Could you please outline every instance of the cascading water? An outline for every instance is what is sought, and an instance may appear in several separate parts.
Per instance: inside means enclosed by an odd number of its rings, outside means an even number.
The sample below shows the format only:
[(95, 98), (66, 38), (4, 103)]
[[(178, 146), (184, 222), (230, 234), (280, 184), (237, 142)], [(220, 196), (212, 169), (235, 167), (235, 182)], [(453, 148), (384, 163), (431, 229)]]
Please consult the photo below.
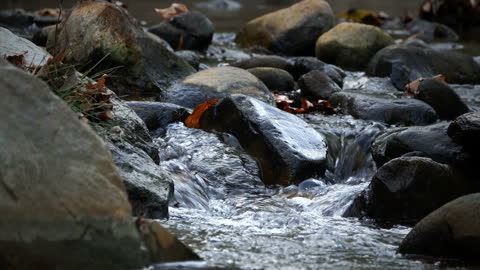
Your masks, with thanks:
[[(327, 268), (400, 269), (425, 268), (422, 263), (405, 259), (396, 254), (396, 249), (410, 228), (398, 227), (383, 230), (367, 222), (341, 216), (358, 193), (366, 188), (376, 168), (368, 150), (376, 134), (386, 127), (371, 121), (356, 120), (348, 116), (307, 115), (304, 119), (327, 138), (329, 146), (328, 169), (324, 179), (308, 179), (298, 186), (282, 187), (266, 187), (260, 182), (257, 164), (242, 151), (235, 139), (228, 135), (209, 133), (196, 129), (189, 129), (180, 124), (170, 125), (165, 137), (156, 140), (163, 150), (161, 165), (172, 175), (175, 182), (175, 195), (170, 211), (170, 219), (164, 224), (202, 257), (208, 266), (248, 269), (318, 269)], [(166, 265), (157, 269), (180, 269)], [(196, 267), (206, 267), (202, 263)]]

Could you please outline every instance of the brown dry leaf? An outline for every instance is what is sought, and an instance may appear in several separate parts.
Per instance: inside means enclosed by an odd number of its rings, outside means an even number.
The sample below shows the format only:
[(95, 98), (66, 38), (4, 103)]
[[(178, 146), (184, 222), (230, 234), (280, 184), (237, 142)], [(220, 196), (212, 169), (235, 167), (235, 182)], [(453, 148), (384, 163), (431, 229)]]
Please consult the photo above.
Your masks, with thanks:
[(181, 50), (183, 48), (184, 44), (184, 37), (182, 36), (180, 36), (179, 41), (177, 48), (177, 50)]
[(200, 120), (205, 111), (207, 110), (216, 103), (219, 99), (213, 99), (211, 100), (200, 104), (196, 106), (196, 107), (192, 113), (185, 121), (185, 123), (186, 127), (191, 128), (200, 128)]
[(87, 83), (86, 87), (87, 89), (100, 90), (104, 90), (106, 89), (105, 84), (106, 79), (107, 75), (105, 74), (96, 81), (98, 82), (92, 83)]
[(166, 21), (175, 16), (180, 14), (185, 13), (189, 11), (186, 5), (178, 3), (174, 3), (169, 7), (164, 9), (160, 9), (156, 8), (154, 9), (156, 13), (163, 17), (163, 21)]
[(24, 56), (29, 52), (27, 51), (22, 51), (18, 52), (10, 54), (6, 54), (4, 57), (5, 61), (6, 60), (17, 67), (24, 69), (26, 66), (26, 61)]
[(60, 15), (60, 9), (58, 8), (43, 8), (37, 11), (40, 16), (48, 16), (59, 17)]
[[(419, 94), (419, 87), (422, 81), (426, 79), (424, 78), (418, 78), (418, 79), (409, 83), (405, 86), (405, 95), (408, 96), (409, 94), (413, 94), (414, 96)], [(446, 77), (440, 74), (432, 77), (434, 79), (440, 80), (441, 81), (446, 82)]]
[(66, 52), (58, 54), (52, 58), (49, 58), (47, 61), (47, 65), (49, 64), (60, 65), (62, 61), (63, 61), (67, 54)]

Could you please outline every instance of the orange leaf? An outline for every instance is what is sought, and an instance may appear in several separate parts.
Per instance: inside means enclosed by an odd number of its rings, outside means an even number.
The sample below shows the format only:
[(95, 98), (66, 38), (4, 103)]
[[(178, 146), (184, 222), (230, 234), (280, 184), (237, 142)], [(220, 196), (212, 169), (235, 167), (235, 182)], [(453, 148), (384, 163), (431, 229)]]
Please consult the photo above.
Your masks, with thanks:
[(166, 21), (175, 16), (180, 14), (185, 13), (189, 11), (186, 5), (177, 3), (173, 3), (170, 7), (163, 9), (161, 9), (155, 8), (155, 12), (159, 14), (159, 15), (163, 17), (163, 21)]
[(4, 55), (4, 59), (6, 60), (17, 67), (24, 69), (26, 65), (25, 57), (23, 56), (29, 52), (27, 51), (26, 51), (15, 52), (17, 53), (8, 54)]
[(58, 17), (60, 14), (60, 9), (58, 8), (43, 8), (37, 11), (40, 16), (51, 16)]
[(87, 89), (104, 90), (105, 88), (105, 83), (107, 75), (105, 73), (103, 76), (98, 79), (96, 83), (87, 83), (86, 87)]
[(189, 128), (200, 128), (200, 120), (206, 110), (207, 110), (216, 103), (219, 99), (213, 99), (211, 100), (200, 104), (196, 106), (196, 107), (192, 113), (185, 121), (185, 125)]

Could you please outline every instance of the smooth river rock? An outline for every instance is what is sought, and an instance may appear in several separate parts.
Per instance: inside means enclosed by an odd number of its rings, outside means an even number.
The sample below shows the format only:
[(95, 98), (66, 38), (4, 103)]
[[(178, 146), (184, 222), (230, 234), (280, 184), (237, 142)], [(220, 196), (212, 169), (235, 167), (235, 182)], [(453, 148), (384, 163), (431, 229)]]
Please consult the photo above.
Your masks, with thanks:
[(335, 17), (330, 6), (327, 1), (321, 0), (303, 0), (291, 6), (265, 15), (248, 22), (238, 34), (236, 40), (241, 46), (259, 46), (264, 47), (275, 53), (287, 55), (313, 55), (316, 41), (318, 37), (334, 26), (335, 21)]
[(224, 97), (231, 94), (243, 94), (253, 97), (270, 104), (274, 104), (273, 98), (267, 87), (256, 77), (247, 71), (239, 68), (226, 66), (224, 67), (213, 68), (201, 71), (190, 76), (168, 89), (165, 99), (166, 102), (172, 103), (189, 108), (193, 108), (197, 105), (212, 99)]
[(273, 68), (267, 67), (258, 67), (256, 68), (248, 69), (247, 71), (254, 75), (259, 79), (267, 86), (270, 91), (275, 91), (286, 92), (294, 90), (294, 86), (295, 82), (293, 77), (286, 71), (282, 69)]
[(478, 255), (480, 252), (480, 193), (476, 193), (459, 198), (446, 204), (423, 219), (412, 229), (402, 242), (399, 248), (399, 252), (414, 257), (436, 257), (443, 260), (454, 259), (460, 260), (464, 263), (471, 263), (477, 265), (480, 261)]
[(12, 55), (21, 53), (26, 52), (23, 56), (25, 61), (25, 65), (28, 67), (32, 65), (35, 66), (41, 66), (46, 63), (51, 56), (50, 54), (30, 41), (21, 37), (19, 37), (11, 32), (10, 30), (0, 27), (0, 58), (3, 58), (7, 55)]
[(392, 99), (380, 98), (364, 94), (343, 91), (335, 93), (330, 97), (329, 101), (333, 106), (341, 108), (343, 112), (360, 119), (379, 121), (389, 124), (418, 125), (425, 125), (433, 123), (437, 120), (437, 116), (432, 107), (425, 103), (414, 99)]
[(480, 149), (480, 112), (476, 111), (478, 112), (473, 112), (462, 115), (454, 120), (449, 126), (447, 132), (450, 137), (457, 143), (463, 146), (466, 151), (476, 155), (478, 158), (480, 155), (479, 153)]
[(449, 201), (464, 195), (475, 192), (474, 185), (465, 178), (463, 174), (447, 165), (438, 163), (428, 158), (420, 157), (401, 157), (392, 160), (381, 167), (374, 176), (368, 188), (357, 197), (345, 214), (347, 216), (364, 216), (375, 219), (378, 223), (411, 225), (415, 224), (430, 213)]
[(325, 137), (316, 131), (312, 127), (297, 116), (280, 110), (270, 105), (253, 98), (243, 95), (232, 95), (221, 100), (205, 112), (201, 119), (200, 125), (202, 129), (230, 133), (236, 137), (245, 151), (255, 158), (260, 165), (263, 182), (268, 185), (277, 184), (286, 186), (299, 183), (306, 179), (317, 176), (322, 176), (326, 167), (326, 161), (327, 147)]
[(349, 23), (345, 22), (339, 24), (318, 38), (315, 48), (315, 54), (319, 59), (328, 63), (336, 65), (349, 70), (363, 70), (367, 65), (373, 56), (380, 50), (390, 45), (394, 44), (393, 38), (388, 34), (379, 28), (374, 26), (357, 23)]

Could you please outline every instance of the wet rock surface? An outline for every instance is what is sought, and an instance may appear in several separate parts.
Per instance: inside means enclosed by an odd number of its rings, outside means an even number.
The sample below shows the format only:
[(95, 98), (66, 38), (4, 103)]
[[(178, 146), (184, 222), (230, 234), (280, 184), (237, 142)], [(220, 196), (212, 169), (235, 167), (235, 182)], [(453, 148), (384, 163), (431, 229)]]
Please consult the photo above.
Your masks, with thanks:
[(30, 269), (35, 268), (54, 269), (93, 269), (142, 267), (149, 262), (148, 255), (141, 251), (142, 241), (131, 219), (131, 210), (123, 184), (110, 154), (102, 140), (72, 112), (68, 106), (50, 92), (46, 84), (31, 76), (5, 63), (0, 59), (0, 83), (4, 97), (1, 102), (2, 118), (0, 132), (0, 141), (2, 142), (0, 180), (2, 187), (0, 194), (2, 218), (0, 222), (0, 266), (5, 269)]
[(249, 22), (245, 25), (238, 35), (236, 41), (243, 46), (259, 46), (264, 47), (275, 53), (290, 55), (313, 55), (316, 38), (327, 31), (334, 26), (335, 18), (330, 6), (325, 0), (304, 0), (287, 8), (270, 13)]
[(96, 66), (94, 71), (101, 72), (114, 68), (117, 76), (113, 79), (107, 79), (107, 85), (117, 93), (123, 95), (146, 95), (161, 96), (163, 91), (174, 82), (193, 73), (195, 69), (164, 47), (160, 41), (156, 40), (145, 33), (137, 21), (133, 18), (122, 8), (110, 3), (92, 2), (82, 2), (73, 8), (69, 17), (62, 24), (57, 39), (48, 39), (47, 49), (54, 54), (61, 53), (67, 53), (65, 60), (66, 64), (85, 65), (89, 68)]
[(448, 123), (442, 123), (421, 127), (397, 128), (385, 131), (376, 138), (372, 146), (372, 153), (377, 166), (381, 166), (390, 160), (401, 156), (408, 153), (414, 152), (430, 158), (439, 163), (450, 164), (458, 166), (468, 167), (469, 155), (463, 151), (461, 145), (457, 144), (447, 135)]
[(480, 226), (479, 222), (480, 204), (480, 194), (476, 193), (459, 198), (446, 204), (420, 221), (405, 238), (400, 245), (399, 252), (403, 254), (408, 254), (413, 257), (433, 257), (442, 258), (443, 260), (454, 259), (469, 263), (478, 264), (478, 253), (480, 250)]
[(257, 56), (252, 58), (241, 60), (236, 61), (230, 64), (232, 66), (244, 69), (248, 69), (260, 67), (266, 67), (282, 69), (286, 69), (287, 63), (287, 59), (283, 57), (272, 55), (270, 56)]
[(341, 89), (336, 82), (332, 80), (329, 76), (325, 74), (325, 72), (318, 70), (313, 70), (299, 78), (298, 83), (299, 86), (305, 96), (313, 98), (314, 100), (317, 99), (328, 100), (333, 93), (341, 91)]
[(480, 143), (478, 139), (480, 135), (480, 112), (473, 112), (471, 113), (464, 114), (454, 120), (449, 126), (447, 132), (449, 136), (453, 139), (453, 141), (463, 146), (465, 151), (470, 153), (478, 159), (478, 152), (480, 149)]
[(437, 114), (440, 119), (447, 120), (452, 120), (461, 115), (465, 113), (469, 112), (469, 108), (461, 99), (454, 90), (445, 83), (437, 79), (429, 78), (431, 79), (425, 79), (420, 82), (418, 89), (418, 93), (414, 94), (415, 98), (416, 98), (428, 104), (433, 107)]
[(168, 89), (166, 96), (165, 101), (189, 108), (193, 108), (197, 105), (212, 99), (224, 97), (231, 94), (243, 94), (251, 96), (268, 103), (273, 104), (273, 98), (268, 89), (259, 79), (247, 71), (233, 67), (220, 67), (201, 71), (188, 77), (181, 82)]
[(204, 15), (195, 11), (192, 11), (183, 13), (173, 17), (169, 20), (153, 26), (148, 29), (148, 31), (158, 36), (169, 43), (172, 48), (190, 50), (205, 51), (211, 43), (213, 35), (215, 29), (213, 23)]
[(270, 91), (283, 91), (285, 92), (294, 90), (294, 86), (295, 82), (292, 76), (286, 71), (282, 69), (271, 68), (265, 67), (260, 67), (256, 68), (253, 68), (246, 70), (259, 79), (267, 86)]
[(415, 19), (406, 25), (407, 30), (413, 33), (420, 33), (420, 38), (429, 41), (437, 40), (450, 41), (456, 41), (460, 38), (455, 31), (449, 27), (445, 25), (424, 20), (419, 19)]
[(346, 75), (344, 71), (336, 66), (325, 63), (313, 57), (293, 57), (288, 60), (287, 64), (286, 69), (295, 79), (299, 79), (303, 75), (311, 71), (315, 70), (319, 70), (324, 72), (342, 88), (343, 83), (343, 79)]
[(397, 45), (392, 45), (381, 50), (372, 58), (367, 68), (367, 74), (370, 76), (389, 77), (397, 89), (403, 90), (406, 84), (419, 78), (428, 78), (438, 74), (441, 74), (446, 77), (449, 83), (468, 84), (476, 84), (480, 83), (480, 66), (469, 56), (460, 53), (444, 51), (445, 52), (439, 52), (429, 48), (423, 48), (415, 46)]
[(127, 102), (127, 105), (132, 108), (139, 117), (143, 120), (151, 135), (155, 137), (158, 136), (162, 136), (166, 131), (168, 125), (172, 123), (179, 122), (184, 122), (186, 118), (190, 115), (189, 111), (185, 108), (175, 104), (158, 102), (151, 102), (134, 101), (130, 102)]
[(374, 96), (343, 91), (344, 92), (335, 93), (330, 97), (329, 101), (333, 106), (341, 108), (343, 112), (351, 115), (357, 118), (369, 120), (373, 120), (383, 122), (389, 124), (418, 125), (425, 125), (433, 123), (437, 120), (437, 116), (432, 107), (420, 101), (412, 99), (391, 99), (374, 97)]
[(230, 133), (236, 137), (246, 152), (256, 158), (261, 167), (262, 179), (265, 184), (272, 184), (289, 185), (293, 183), (298, 183), (310, 177), (322, 175), (325, 170), (326, 154), (326, 143), (324, 137), (299, 118), (255, 99), (242, 95), (234, 95), (219, 101), (206, 112), (201, 119), (201, 128), (207, 130), (213, 130)]
[(345, 214), (347, 216), (367, 217), (375, 219), (378, 223), (413, 225), (432, 212), (444, 204), (463, 195), (475, 192), (474, 185), (469, 181), (458, 171), (446, 165), (435, 162), (429, 158), (419, 157), (401, 157), (392, 160), (385, 164), (378, 170), (368, 188), (357, 197)]
[(328, 63), (334, 64), (348, 70), (363, 70), (367, 65), (372, 57), (380, 50), (390, 45), (394, 44), (393, 38), (378, 27), (357, 23), (341, 23), (319, 37), (315, 46), (315, 54), (319, 59)]

